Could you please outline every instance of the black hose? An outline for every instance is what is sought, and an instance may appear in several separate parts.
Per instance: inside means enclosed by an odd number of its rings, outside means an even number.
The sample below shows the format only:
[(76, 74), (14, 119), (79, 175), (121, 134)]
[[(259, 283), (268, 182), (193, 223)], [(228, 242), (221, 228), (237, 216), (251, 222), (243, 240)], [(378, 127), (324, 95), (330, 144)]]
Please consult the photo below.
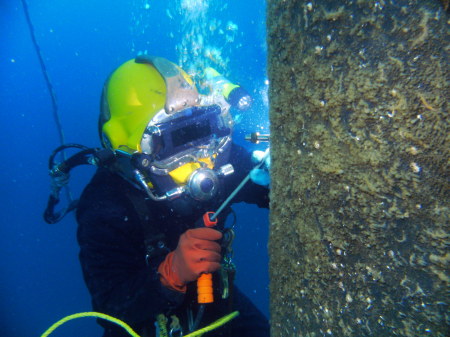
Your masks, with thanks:
[(58, 165), (58, 170), (64, 174), (68, 174), (74, 167), (82, 165), (90, 164), (89, 159), (95, 154), (96, 150), (97, 149), (85, 149), (87, 150), (82, 150), (67, 159), (62, 163)]
[(43, 217), (45, 221), (49, 224), (54, 224), (60, 221), (65, 215), (73, 210), (77, 207), (78, 201), (79, 200), (72, 200), (67, 207), (58, 212), (55, 211), (55, 206), (59, 203), (59, 199), (56, 197), (50, 194), (49, 198), (46, 209), (45, 209)]
[[(69, 205), (58, 212), (55, 209), (60, 200), (59, 196), (61, 188), (67, 187), (70, 171), (74, 168), (81, 165), (88, 165), (103, 166), (113, 162), (115, 158), (114, 151), (107, 149), (89, 148), (79, 144), (66, 144), (60, 146), (54, 150), (50, 156), (49, 161), (50, 176), (52, 177), (52, 192), (49, 197), (46, 208), (43, 215), (44, 219), (47, 223), (52, 224), (59, 222), (66, 214), (74, 210), (77, 206), (78, 200), (69, 199)], [(60, 152), (69, 148), (75, 148), (80, 149), (79, 151), (60, 163), (55, 163), (55, 156)]]
[(56, 163), (54, 159), (58, 153), (67, 149), (72, 148), (76, 148), (84, 150), (88, 150), (89, 148), (83, 145), (72, 143), (68, 144), (64, 144), (58, 147), (54, 150), (52, 152), (49, 158), (49, 170), (53, 169), (56, 164)]
[(196, 317), (196, 318), (191, 329), (191, 332), (197, 330), (198, 326), (199, 326), (204, 314), (205, 308), (205, 304), (201, 304), (199, 307)]

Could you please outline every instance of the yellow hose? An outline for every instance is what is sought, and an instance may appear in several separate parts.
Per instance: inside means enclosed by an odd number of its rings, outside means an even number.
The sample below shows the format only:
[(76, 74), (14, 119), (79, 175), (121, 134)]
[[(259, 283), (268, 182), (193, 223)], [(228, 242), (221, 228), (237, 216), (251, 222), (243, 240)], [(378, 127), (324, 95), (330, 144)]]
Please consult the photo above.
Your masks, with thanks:
[(193, 337), (200, 336), (207, 332), (211, 331), (222, 326), (223, 325), (227, 323), (239, 315), (239, 311), (235, 311), (217, 320), (209, 325), (205, 327), (195, 331), (189, 334), (184, 336), (185, 337)]
[[(83, 313), (78, 313), (67, 316), (61, 319), (55, 323), (44, 332), (40, 337), (46, 337), (50, 335), (53, 331), (63, 324), (71, 320), (79, 318), (88, 317), (95, 317), (103, 319), (116, 324), (120, 326), (127, 331), (130, 336), (135, 337), (140, 337), (129, 325), (122, 321), (109, 315), (97, 312), (81, 312)], [(183, 337), (193, 337), (200, 336), (207, 332), (211, 331), (222, 326), (230, 321), (239, 315), (239, 311), (235, 311), (217, 320), (209, 325), (205, 327), (195, 331)]]
[(55, 323), (42, 334), (41, 337), (46, 337), (50, 335), (53, 331), (61, 325), (71, 320), (84, 317), (95, 317), (103, 319), (109, 321), (118, 325), (125, 329), (132, 337), (140, 337), (129, 325), (122, 321), (106, 314), (95, 312), (81, 312), (83, 313), (78, 313), (67, 316), (61, 319)]

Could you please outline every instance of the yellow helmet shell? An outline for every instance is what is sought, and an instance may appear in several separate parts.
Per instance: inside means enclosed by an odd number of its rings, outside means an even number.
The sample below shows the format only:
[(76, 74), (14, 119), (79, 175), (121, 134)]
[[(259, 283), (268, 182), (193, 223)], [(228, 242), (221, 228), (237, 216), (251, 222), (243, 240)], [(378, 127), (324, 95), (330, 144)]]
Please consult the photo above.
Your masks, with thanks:
[(150, 120), (164, 107), (166, 99), (166, 87), (165, 80), (153, 65), (146, 63), (137, 63), (133, 59), (126, 62), (115, 70), (106, 82), (103, 91), (99, 127), (103, 145), (114, 150), (121, 149), (131, 153), (139, 150), (139, 145), (143, 134)]

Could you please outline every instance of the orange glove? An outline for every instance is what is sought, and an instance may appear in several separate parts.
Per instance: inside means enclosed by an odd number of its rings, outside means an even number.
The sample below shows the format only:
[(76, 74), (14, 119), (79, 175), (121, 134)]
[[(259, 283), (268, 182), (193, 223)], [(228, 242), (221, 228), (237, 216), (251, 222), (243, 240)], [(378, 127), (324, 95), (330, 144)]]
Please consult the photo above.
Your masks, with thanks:
[(161, 283), (168, 288), (174, 290), (181, 292), (186, 292), (186, 283), (197, 280), (202, 273), (212, 273), (220, 268), (221, 254), (221, 245), (215, 241), (222, 238), (222, 233), (214, 229), (205, 227), (188, 230), (181, 235), (176, 249), (168, 254), (165, 259), (160, 265), (158, 269)]

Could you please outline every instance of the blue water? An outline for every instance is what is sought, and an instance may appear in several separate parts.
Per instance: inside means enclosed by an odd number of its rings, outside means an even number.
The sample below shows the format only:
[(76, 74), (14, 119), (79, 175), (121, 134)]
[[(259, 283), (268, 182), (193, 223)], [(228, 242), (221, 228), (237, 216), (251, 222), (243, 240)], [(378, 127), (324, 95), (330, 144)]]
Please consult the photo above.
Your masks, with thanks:
[[(42, 218), (49, 190), (47, 167), (48, 155), (60, 143), (52, 114), (50, 98), (30, 36), (20, 0), (0, 1), (0, 100), (1, 104), (0, 143), (2, 147), (1, 173), (0, 286), (0, 335), (10, 337), (39, 336), (55, 321), (69, 314), (90, 310), (90, 298), (83, 282), (77, 255), (76, 224), (72, 213), (57, 225), (47, 225)], [(190, 47), (191, 32), (195, 30), (196, 11), (179, 10), (181, 1), (156, 0), (152, 1), (95, 0), (87, 1), (30, 1), (29, 9), (39, 44), (58, 99), (59, 111), (67, 142), (75, 142), (90, 146), (98, 146), (97, 125), (100, 92), (105, 79), (114, 68), (141, 52), (162, 56), (181, 63), (179, 46), (183, 43)], [(244, 145), (243, 135), (253, 131), (268, 131), (266, 68), (265, 26), (265, 2), (258, 0), (220, 2), (219, 1), (182, 1), (191, 6), (210, 5), (201, 21), (210, 23), (204, 34), (202, 50), (209, 46), (221, 51), (222, 69), (230, 79), (238, 82), (250, 91), (255, 99), (255, 107), (247, 114), (237, 114), (236, 140)], [(268, 289), (267, 256), (268, 212), (249, 205), (237, 205), (238, 220), (235, 259), (238, 268), (237, 283), (264, 313), (268, 315)], [(92, 318), (69, 323), (55, 331), (51, 336), (100, 336), (101, 330)], [(73, 173), (70, 186), (74, 195), (78, 195), (93, 173), (93, 168), (82, 168)], [(218, 56), (201, 54), (198, 59), (216, 61)], [(220, 34), (216, 27), (221, 28), (224, 33)]]

